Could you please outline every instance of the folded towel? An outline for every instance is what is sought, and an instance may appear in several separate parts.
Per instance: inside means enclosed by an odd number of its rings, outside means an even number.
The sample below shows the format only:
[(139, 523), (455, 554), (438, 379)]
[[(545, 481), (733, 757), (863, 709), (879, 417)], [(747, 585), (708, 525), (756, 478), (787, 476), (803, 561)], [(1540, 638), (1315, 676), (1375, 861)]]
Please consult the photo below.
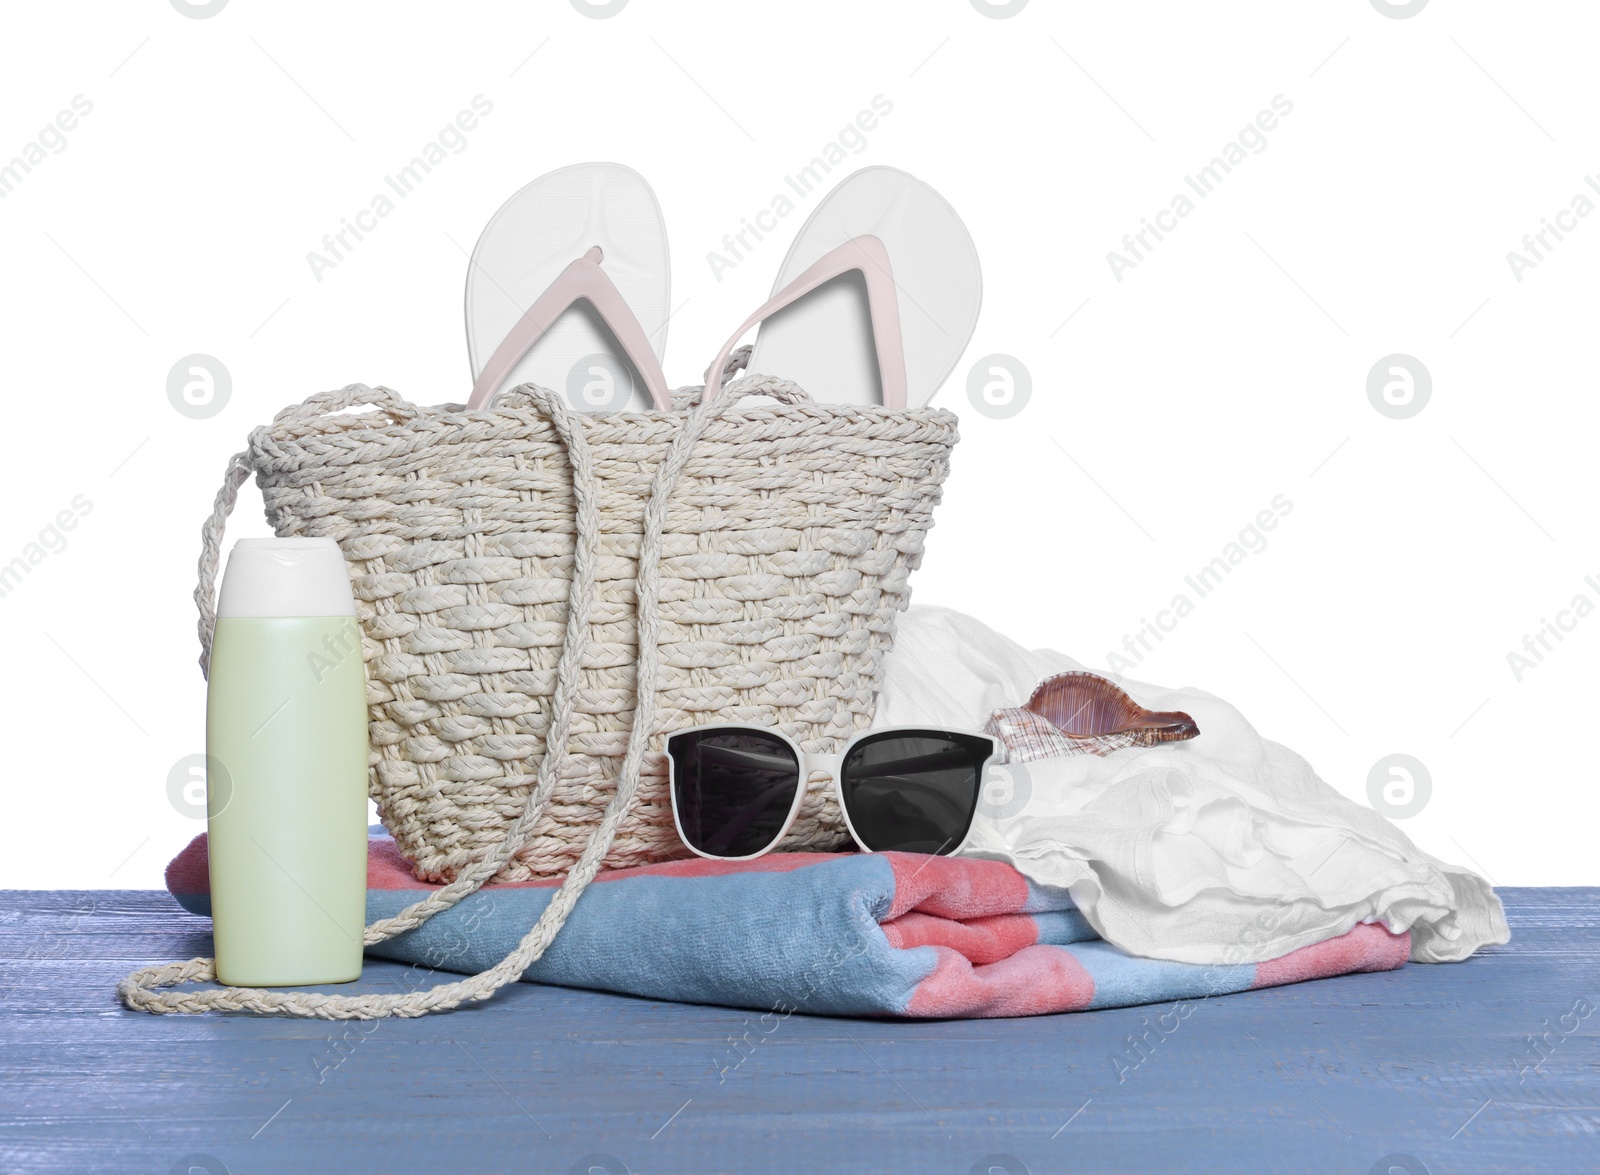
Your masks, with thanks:
[[(1114, 680), (1141, 705), (1157, 711), (1185, 711), (1199, 723), (1199, 737), (1152, 748), (1040, 759), (1013, 768), (1013, 794), (1002, 804), (981, 805), (968, 850), (1009, 862), (1040, 885), (1069, 888), (1082, 914), (1105, 939), (1139, 955), (1197, 964), (1267, 960), (1371, 922), (1411, 935), (1413, 962), (1459, 962), (1483, 946), (1509, 940), (1502, 904), (1483, 877), (1421, 851), (1392, 821), (1332, 789), (1296, 752), (1262, 738), (1235, 707), (1199, 689), (1169, 689), (1118, 677)], [(970, 617), (944, 608), (912, 606), (901, 619), (875, 715), (877, 725), (919, 724), (980, 728), (994, 709), (1017, 705), (1048, 675), (1084, 667), (1058, 652), (1026, 649)]]
[[(1099, 939), (1063, 888), (1037, 885), (1004, 862), (900, 853), (874, 854), (773, 854), (746, 863), (687, 860), (599, 874), (546, 954), (525, 971), (524, 980), (686, 1002), (726, 1005), (766, 1011), (904, 1017), (1005, 1017), (1193, 999), (1352, 972), (1396, 969), (1406, 962), (1410, 938), (1371, 924), (1267, 962), (1200, 966), (1134, 957)], [(535, 922), (557, 888), (555, 881), (490, 885), (412, 931), (368, 948), (370, 956), (473, 974), (502, 960)], [(417, 880), (388, 836), (369, 839), (368, 921), (391, 916), (435, 887)], [(167, 887), (187, 910), (210, 913), (207, 844), (202, 834), (167, 867)], [(432, 981), (415, 972), (405, 981), (418, 988)]]

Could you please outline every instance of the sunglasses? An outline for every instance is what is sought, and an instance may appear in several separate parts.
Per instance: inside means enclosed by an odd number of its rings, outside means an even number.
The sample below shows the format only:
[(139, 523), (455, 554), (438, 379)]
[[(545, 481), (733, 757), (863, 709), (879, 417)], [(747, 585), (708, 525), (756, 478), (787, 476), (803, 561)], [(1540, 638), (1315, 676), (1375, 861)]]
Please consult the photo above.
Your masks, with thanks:
[(674, 819), (681, 839), (697, 855), (711, 859), (750, 860), (769, 852), (781, 841), (796, 819), (813, 773), (829, 774), (849, 832), (858, 846), (865, 851), (903, 851), (947, 855), (962, 847), (970, 831), (979, 800), (986, 763), (997, 754), (997, 743), (990, 735), (919, 727), (884, 728), (856, 734), (838, 755), (807, 754), (788, 736), (769, 728), (732, 724), (689, 728), (669, 734), (666, 741)]

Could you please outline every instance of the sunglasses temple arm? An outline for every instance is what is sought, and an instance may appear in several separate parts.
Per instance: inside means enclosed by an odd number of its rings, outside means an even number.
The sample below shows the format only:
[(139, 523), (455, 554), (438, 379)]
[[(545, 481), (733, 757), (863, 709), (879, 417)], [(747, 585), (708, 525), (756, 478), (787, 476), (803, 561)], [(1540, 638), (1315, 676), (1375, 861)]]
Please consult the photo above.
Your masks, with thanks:
[(767, 770), (781, 770), (792, 773), (799, 769), (792, 757), (778, 754), (734, 748), (702, 748), (698, 752), (702, 762), (715, 766)]
[[(721, 848), (739, 835), (758, 817), (764, 812), (770, 799), (781, 791), (796, 785), (787, 783), (779, 783), (768, 789), (742, 808), (739, 815), (733, 819), (714, 837), (710, 838), (709, 848)], [(766, 852), (773, 845), (769, 845), (761, 851)]]
[(963, 750), (946, 750), (885, 764), (882, 773), (892, 775), (950, 767), (971, 765), (981, 769), (994, 756), (990, 749), (976, 754)]

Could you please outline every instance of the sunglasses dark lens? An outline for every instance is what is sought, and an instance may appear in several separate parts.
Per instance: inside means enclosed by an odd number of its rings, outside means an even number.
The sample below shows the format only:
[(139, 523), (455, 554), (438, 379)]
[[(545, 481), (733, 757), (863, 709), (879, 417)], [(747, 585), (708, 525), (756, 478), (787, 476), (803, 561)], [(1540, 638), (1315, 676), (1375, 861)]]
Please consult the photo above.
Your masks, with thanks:
[(987, 740), (935, 731), (898, 731), (869, 737), (858, 742), (845, 758), (840, 771), (840, 788), (848, 818), (859, 839), (874, 851), (896, 850), (941, 854), (953, 852), (966, 837), (976, 808), (983, 765), (993, 749)]
[(751, 731), (710, 728), (682, 733), (669, 740), (667, 749), (672, 761), (673, 796), (682, 835), (691, 848), (710, 856), (734, 858), (751, 856), (771, 847), (778, 838), (800, 785), (800, 765), (792, 748), (783, 739)]

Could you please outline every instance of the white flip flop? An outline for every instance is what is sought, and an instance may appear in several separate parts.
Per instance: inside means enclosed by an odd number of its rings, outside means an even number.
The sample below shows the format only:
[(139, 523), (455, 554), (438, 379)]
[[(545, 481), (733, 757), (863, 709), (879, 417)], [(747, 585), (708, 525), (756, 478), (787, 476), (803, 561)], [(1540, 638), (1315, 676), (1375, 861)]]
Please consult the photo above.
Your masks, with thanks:
[(636, 171), (616, 163), (585, 163), (553, 171), (522, 188), (497, 211), (480, 236), (469, 263), (465, 299), (468, 349), (475, 385), (468, 407), (482, 408), (495, 391), (527, 382), (568, 394), (574, 409), (593, 412), (670, 406), (661, 364), (666, 342), (670, 295), (669, 255), (663, 216), (651, 187)]
[[(802, 228), (776, 279), (773, 299), (739, 331), (764, 317), (746, 370), (794, 381), (821, 402), (919, 408), (928, 403), (960, 358), (974, 331), (981, 303), (981, 270), (972, 237), (952, 207), (931, 187), (900, 170), (879, 165), (854, 172), (825, 197)], [(884, 326), (887, 310), (873, 305), (873, 283), (892, 277), (903, 360), (905, 402), (896, 405), (894, 361), (884, 338), (875, 342), (873, 326)], [(872, 274), (877, 257), (886, 253), (890, 272)], [(721, 361), (713, 366), (711, 379), (719, 376)], [(856, 253), (855, 265), (839, 251)], [(832, 264), (842, 268), (821, 277)], [(863, 242), (881, 243), (881, 251)]]

